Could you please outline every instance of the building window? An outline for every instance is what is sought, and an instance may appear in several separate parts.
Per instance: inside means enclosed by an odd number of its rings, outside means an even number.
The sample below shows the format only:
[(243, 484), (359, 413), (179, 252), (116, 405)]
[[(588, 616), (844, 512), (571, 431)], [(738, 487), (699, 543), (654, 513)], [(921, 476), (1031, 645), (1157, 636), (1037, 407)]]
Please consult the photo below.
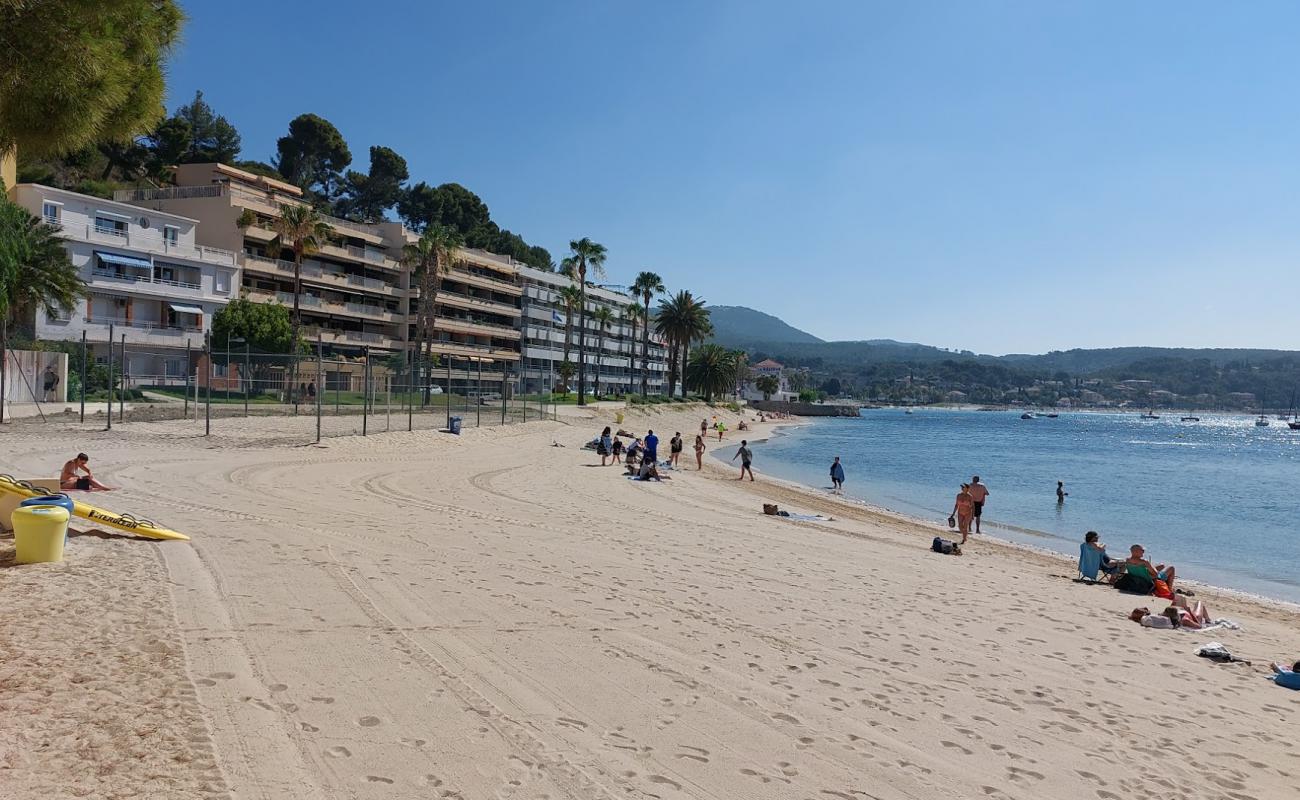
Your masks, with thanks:
[(125, 238), (127, 234), (128, 223), (122, 219), (117, 219), (109, 216), (97, 215), (95, 218), (95, 229), (97, 233), (121, 237)]
[(231, 289), (231, 278), (230, 273), (219, 271), (215, 274), (214, 283), (214, 291), (221, 294), (229, 294)]
[(178, 244), (179, 234), (179, 228), (171, 225), (165, 225), (163, 229), (163, 241), (169, 246), (175, 246)]
[(61, 216), (62, 204), (49, 201), (43, 201), (42, 214), (44, 221), (48, 224), (56, 226), (61, 226)]

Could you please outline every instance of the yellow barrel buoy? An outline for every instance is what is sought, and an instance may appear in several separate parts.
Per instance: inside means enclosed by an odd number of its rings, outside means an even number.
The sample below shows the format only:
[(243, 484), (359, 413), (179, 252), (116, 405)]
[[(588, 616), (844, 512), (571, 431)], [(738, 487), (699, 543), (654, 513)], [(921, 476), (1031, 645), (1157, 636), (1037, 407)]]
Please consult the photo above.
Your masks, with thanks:
[(22, 564), (58, 562), (63, 560), (65, 539), (69, 520), (67, 509), (55, 506), (30, 506), (15, 509), (11, 516), (11, 520), (15, 535), (16, 562)]

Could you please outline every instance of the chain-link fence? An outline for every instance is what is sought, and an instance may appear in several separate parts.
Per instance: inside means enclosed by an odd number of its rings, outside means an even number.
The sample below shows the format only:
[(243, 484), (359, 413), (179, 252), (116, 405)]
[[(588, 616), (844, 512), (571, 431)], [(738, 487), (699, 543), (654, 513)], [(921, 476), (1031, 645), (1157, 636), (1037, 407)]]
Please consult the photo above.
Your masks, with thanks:
[(319, 344), (298, 355), (258, 352), (243, 340), (232, 340), (228, 347), (161, 348), (120, 338), (112, 342), (85, 341), (62, 350), (69, 353), (67, 404), (49, 404), (57, 419), (104, 427), (141, 422), (171, 422), (196, 433), (264, 440), (309, 442), (335, 436), (364, 435), (389, 431), (444, 430), (513, 424), (555, 416), (550, 394), (518, 395), (517, 362), (433, 354), (421, 359), (409, 353), (363, 351), (354, 356), (328, 352)]

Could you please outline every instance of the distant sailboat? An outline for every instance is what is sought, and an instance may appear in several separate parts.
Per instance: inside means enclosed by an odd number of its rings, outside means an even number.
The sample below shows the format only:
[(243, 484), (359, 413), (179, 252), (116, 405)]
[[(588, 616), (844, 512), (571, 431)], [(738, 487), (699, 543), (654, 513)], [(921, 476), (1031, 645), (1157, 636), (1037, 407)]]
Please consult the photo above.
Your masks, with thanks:
[(1287, 423), (1290, 430), (1300, 430), (1300, 416), (1297, 415), (1296, 404), (1296, 392), (1294, 389), (1288, 413), (1291, 418)]
[[(1265, 413), (1262, 413), (1257, 418), (1253, 424), (1257, 427), (1269, 427), (1270, 423)], [(1261, 412), (1265, 412), (1266, 408), (1265, 399), (1266, 395), (1261, 391), (1261, 399), (1260, 408)]]
[(1199, 422), (1200, 418), (1196, 416), (1182, 416), (1179, 421), (1188, 422)]
[(1020, 418), (1023, 420), (1028, 420), (1035, 419), (1036, 415), (1031, 412), (1023, 412)]

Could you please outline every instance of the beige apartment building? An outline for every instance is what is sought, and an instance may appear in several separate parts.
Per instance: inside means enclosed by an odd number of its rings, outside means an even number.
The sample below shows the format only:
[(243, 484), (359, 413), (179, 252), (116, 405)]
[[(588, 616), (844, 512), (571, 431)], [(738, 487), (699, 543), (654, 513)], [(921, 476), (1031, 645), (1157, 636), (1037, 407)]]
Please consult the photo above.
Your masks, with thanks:
[[(368, 225), (323, 215), (332, 230), (328, 241), (302, 263), (300, 304), (304, 339), (315, 340), (319, 337), (330, 356), (356, 357), (368, 346), (372, 351), (401, 351), (406, 347), (409, 270), (400, 261), (405, 240), (400, 224)], [(199, 244), (239, 252), (242, 269), (241, 294), (255, 301), (293, 305), (294, 271), (291, 249), (275, 250), (274, 224), (282, 205), (304, 203), (299, 187), (220, 164), (190, 164), (177, 167), (175, 187), (119, 191), (114, 199), (199, 220)]]
[[(520, 317), (523, 289), (519, 264), (510, 258), (475, 249), (461, 249), (459, 260), (443, 275), (436, 299), (431, 351), (438, 359), (438, 366), (430, 371), (429, 378), (435, 385), (445, 388), (449, 379), (453, 393), (477, 392), (481, 375), (483, 394), (509, 393), (517, 378), (521, 351)], [(417, 336), (415, 327), (418, 318), (419, 288), (413, 280), (410, 292), (408, 337), (414, 347)], [(402, 235), (408, 243), (416, 241), (419, 235), (395, 222), (384, 225), (393, 236)]]

